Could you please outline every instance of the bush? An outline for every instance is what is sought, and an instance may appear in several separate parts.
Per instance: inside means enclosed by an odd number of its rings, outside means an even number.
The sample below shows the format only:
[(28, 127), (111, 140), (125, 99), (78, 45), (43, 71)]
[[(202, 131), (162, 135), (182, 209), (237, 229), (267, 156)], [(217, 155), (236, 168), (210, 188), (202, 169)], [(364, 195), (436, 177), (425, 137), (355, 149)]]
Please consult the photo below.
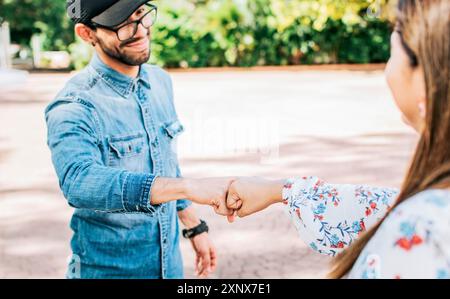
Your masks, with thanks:
[[(185, 67), (279, 65), (289, 65), (327, 63), (358, 63), (385, 62), (389, 56), (389, 38), (391, 27), (387, 17), (388, 10), (387, 0), (196, 0), (155, 1), (159, 6), (158, 20), (152, 31), (152, 54), (151, 62), (166, 67)], [(32, 34), (39, 33), (44, 39), (43, 50), (66, 50), (71, 52), (74, 68), (81, 68), (87, 61), (87, 48), (74, 39), (73, 28), (65, 13), (65, 0), (0, 0), (0, 14), (11, 23), (13, 41), (24, 45), (28, 44)], [(382, 15), (374, 17), (371, 13), (375, 3), (382, 3)]]
[(74, 41), (74, 36), (72, 24), (66, 15), (66, 0), (0, 0), (0, 16), (9, 22), (11, 30), (11, 38), (12, 42), (28, 47), (33, 34), (40, 34), (43, 38), (43, 51), (54, 51), (67, 50), (68, 46)]
[(193, 0), (179, 0), (162, 3), (159, 19), (153, 31), (153, 54), (152, 62), (167, 67), (245, 66), (264, 65), (289, 65), (323, 63), (358, 63), (385, 62), (389, 56), (389, 39), (391, 27), (387, 18), (388, 7), (385, 1), (380, 1), (383, 14), (375, 17), (367, 12), (369, 8), (371, 13), (376, 1), (364, 0), (345, 1), (327, 0), (314, 1), (310, 0)]

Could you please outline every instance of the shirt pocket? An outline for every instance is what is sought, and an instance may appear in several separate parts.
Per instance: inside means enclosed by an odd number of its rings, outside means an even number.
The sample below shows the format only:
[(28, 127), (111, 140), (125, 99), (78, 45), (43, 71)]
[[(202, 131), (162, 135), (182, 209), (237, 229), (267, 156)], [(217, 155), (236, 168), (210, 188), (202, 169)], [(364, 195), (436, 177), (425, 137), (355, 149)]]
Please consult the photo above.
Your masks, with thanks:
[(163, 141), (164, 139), (163, 146), (164, 154), (163, 154), (165, 162), (166, 167), (165, 168), (165, 174), (169, 177), (178, 177), (178, 144), (177, 146), (179, 136), (184, 132), (184, 128), (178, 120), (166, 123), (162, 128), (163, 134)]
[(178, 137), (184, 132), (184, 128), (182, 124), (181, 124), (179, 120), (175, 120), (177, 121), (170, 122), (165, 125), (164, 124), (163, 130), (168, 138), (168, 143), (172, 153), (174, 154), (176, 159), (177, 151), (177, 147)]
[(108, 166), (122, 169), (134, 172), (143, 172), (145, 163), (144, 159), (145, 145), (145, 135), (140, 133), (123, 136), (113, 136), (108, 139), (109, 157), (108, 162)]

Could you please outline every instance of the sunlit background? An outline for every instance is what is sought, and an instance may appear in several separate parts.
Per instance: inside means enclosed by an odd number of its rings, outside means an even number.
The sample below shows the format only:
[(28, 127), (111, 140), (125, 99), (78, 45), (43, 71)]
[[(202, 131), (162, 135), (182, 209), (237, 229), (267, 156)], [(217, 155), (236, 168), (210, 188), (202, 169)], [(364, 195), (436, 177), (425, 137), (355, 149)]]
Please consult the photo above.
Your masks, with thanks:
[[(384, 79), (383, 69), (389, 57), (389, 38), (392, 28), (393, 3), (386, 0), (319, 0), (160, 0), (153, 2), (159, 6), (158, 20), (152, 30), (152, 63), (168, 69), (174, 81), (175, 99), (179, 116), (186, 129), (179, 141), (178, 148), (183, 175), (191, 177), (224, 176), (261, 176), (272, 178), (314, 175), (335, 183), (363, 183), (393, 187), (399, 186), (415, 141), (414, 135), (401, 121)], [(65, 0), (0, 0), (0, 278), (63, 278), (70, 253), (69, 243), (71, 234), (68, 224), (73, 210), (69, 208), (58, 187), (46, 142), (44, 109), (68, 79), (89, 62), (92, 52), (90, 46), (75, 38), (72, 25), (65, 15)], [(323, 277), (327, 273), (329, 259), (312, 252), (299, 238), (282, 206), (275, 206), (260, 214), (230, 225), (207, 207), (198, 207), (198, 214), (211, 225), (211, 237), (219, 251), (219, 268), (212, 278), (300, 278)], [(194, 256), (189, 243), (183, 240), (182, 245), (186, 276), (193, 277)]]
[[(169, 1), (159, 0), (154, 2), (159, 8), (159, 19), (153, 31), (153, 62), (165, 67), (186, 68), (193, 67), (226, 66), (287, 65), (333, 63), (360, 63), (385, 62), (389, 55), (389, 42), (390, 27), (389, 20), (392, 16), (392, 5), (385, 0), (177, 0)], [(90, 48), (79, 40), (75, 39), (71, 23), (65, 14), (66, 0), (0, 0), (0, 18), (9, 24), (12, 46), (9, 50), (13, 57), (13, 66), (24, 68), (82, 68), (89, 60)]]

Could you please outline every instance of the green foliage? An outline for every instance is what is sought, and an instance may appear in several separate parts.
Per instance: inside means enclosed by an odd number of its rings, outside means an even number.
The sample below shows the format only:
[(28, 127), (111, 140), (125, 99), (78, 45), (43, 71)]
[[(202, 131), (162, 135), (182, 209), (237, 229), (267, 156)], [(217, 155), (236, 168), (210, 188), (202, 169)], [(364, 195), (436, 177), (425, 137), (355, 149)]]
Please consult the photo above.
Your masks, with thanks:
[(76, 37), (76, 41), (69, 46), (68, 49), (69, 52), (71, 57), (71, 67), (78, 70), (81, 69), (88, 64), (92, 56), (94, 50), (91, 46), (80, 39)]
[(44, 50), (66, 50), (69, 45), (74, 41), (74, 35), (71, 22), (66, 15), (66, 0), (0, 0), (0, 16), (9, 22), (11, 30), (11, 38), (13, 43), (14, 42), (28, 47), (32, 34), (41, 34), (43, 38), (43, 44)]
[[(152, 62), (168, 67), (240, 66), (269, 65), (288, 65), (322, 63), (356, 63), (385, 62), (389, 56), (389, 37), (391, 30), (387, 17), (388, 10), (387, 1), (382, 0), (205, 0), (177, 0), (160, 3), (160, 17), (153, 31), (153, 54)], [(373, 15), (380, 11), (376, 3), (381, 4), (381, 14)]]
[[(152, 30), (152, 55), (151, 62), (166, 67), (248, 66), (263, 65), (288, 65), (326, 63), (356, 63), (385, 62), (389, 56), (389, 37), (391, 30), (387, 17), (388, 9), (387, 0), (161, 0), (155, 2), (159, 7), (158, 21)], [(87, 62), (88, 46), (74, 39), (73, 28), (65, 13), (65, 0), (0, 0), (0, 15), (10, 22), (12, 30), (12, 41), (27, 45), (32, 34), (39, 33), (44, 37), (44, 50), (69, 50), (73, 59), (73, 66), (79, 68)], [(373, 11), (377, 3), (381, 4), (381, 15), (367, 14)]]

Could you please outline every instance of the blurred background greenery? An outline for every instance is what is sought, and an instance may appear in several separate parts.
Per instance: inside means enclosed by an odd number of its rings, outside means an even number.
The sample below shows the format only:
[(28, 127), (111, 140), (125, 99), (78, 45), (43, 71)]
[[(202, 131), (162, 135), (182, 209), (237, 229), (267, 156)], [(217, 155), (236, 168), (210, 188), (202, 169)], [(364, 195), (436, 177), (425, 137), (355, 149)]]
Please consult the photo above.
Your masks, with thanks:
[[(385, 62), (389, 56), (389, 36), (392, 29), (389, 21), (392, 10), (387, 0), (178, 0), (160, 0), (155, 2), (159, 8), (158, 20), (153, 29), (152, 63), (171, 68), (239, 66), (319, 64), (338, 63), (372, 63)], [(42, 51), (65, 51), (70, 54), (71, 68), (78, 69), (84, 66), (89, 60), (91, 51), (88, 45), (75, 38), (73, 31), (73, 27), (65, 12), (66, 0), (0, 0), (0, 17), (9, 23), (12, 42), (21, 46), (16, 55), (24, 57), (32, 53), (32, 37), (39, 40), (39, 46)]]

